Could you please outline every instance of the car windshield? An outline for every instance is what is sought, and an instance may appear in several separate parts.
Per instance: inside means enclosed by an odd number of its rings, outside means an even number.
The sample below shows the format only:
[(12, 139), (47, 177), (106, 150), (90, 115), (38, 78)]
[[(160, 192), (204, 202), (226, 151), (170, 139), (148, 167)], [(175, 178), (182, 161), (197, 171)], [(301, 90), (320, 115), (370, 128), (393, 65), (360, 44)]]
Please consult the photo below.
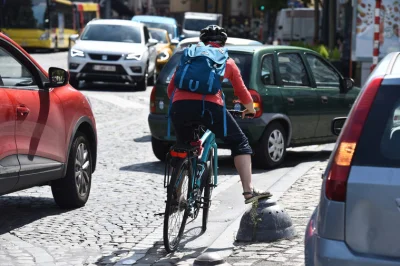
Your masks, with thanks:
[(4, 28), (31, 29), (45, 29), (45, 22), (48, 22), (47, 5), (45, 0), (0, 0), (0, 26)]
[(175, 28), (173, 24), (167, 24), (152, 22), (140, 22), (144, 24), (150, 28), (155, 28), (162, 29), (166, 30), (169, 34), (171, 34), (173, 39), (178, 37), (175, 32)]
[(159, 43), (167, 43), (167, 39), (166, 34), (164, 31), (156, 30), (149, 30), (152, 37), (153, 38), (157, 40), (158, 40)]
[(211, 20), (193, 19), (185, 19), (184, 22), (184, 29), (186, 30), (195, 31), (199, 31), (209, 25), (218, 24), (217, 20)]
[[(252, 54), (245, 54), (241, 53), (229, 52), (229, 57), (233, 59), (237, 65), (240, 70), (244, 83), (248, 88), (250, 81), (250, 77), (251, 67), (253, 56)], [(169, 84), (173, 74), (178, 64), (182, 54), (181, 50), (174, 55), (165, 66), (160, 73), (159, 77), (157, 82), (161, 84)], [(232, 87), (231, 83), (225, 78), (222, 85), (224, 87)]]
[(88, 41), (99, 41), (116, 42), (137, 43), (141, 43), (141, 32), (140, 28), (131, 26), (119, 25), (91, 24), (93, 25), (88, 25), (82, 35), (81, 39)]

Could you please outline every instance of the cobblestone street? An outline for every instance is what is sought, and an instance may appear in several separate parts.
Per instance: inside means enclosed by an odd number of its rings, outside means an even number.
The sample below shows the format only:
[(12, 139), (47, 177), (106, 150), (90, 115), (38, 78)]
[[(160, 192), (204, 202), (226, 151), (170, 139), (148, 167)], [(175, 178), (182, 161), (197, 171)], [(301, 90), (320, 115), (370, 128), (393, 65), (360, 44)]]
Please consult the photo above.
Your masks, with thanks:
[[(145, 92), (135, 92), (132, 88), (125, 86), (97, 85), (80, 89), (90, 99), (97, 123), (98, 141), (98, 161), (92, 184), (90, 197), (85, 207), (69, 211), (60, 210), (54, 202), (50, 187), (37, 187), (0, 197), (0, 266), (21, 265), (25, 266), (34, 265), (44, 266), (51, 265), (109, 265), (122, 264), (122, 259), (129, 259), (123, 264), (148, 265), (176, 265), (181, 258), (193, 256), (205, 249), (201, 247), (193, 247), (193, 251), (186, 250), (171, 257), (167, 256), (161, 245), (162, 234), (161, 227), (164, 218), (153, 214), (164, 212), (166, 193), (163, 184), (164, 164), (158, 161), (153, 154), (151, 146), (151, 138), (147, 120), (149, 109), (150, 86)], [(300, 148), (288, 153), (287, 162), (279, 169), (268, 171), (255, 170), (255, 176), (269, 178), (282, 176), (301, 162), (313, 162), (316, 166), (296, 182), (292, 187), (279, 201), (287, 210), (295, 223), (298, 235), (294, 240), (277, 242), (265, 245), (238, 245), (228, 260), (232, 265), (303, 265), (303, 232), (307, 221), (317, 203), (321, 182), (321, 172), (330, 153), (320, 153), (317, 146)], [(232, 185), (238, 185), (239, 179), (227, 150), (221, 150), (218, 186), (215, 195), (227, 193)], [(53, 66), (66, 68), (66, 52), (52, 54), (35, 54), (34, 57), (46, 68)], [(222, 207), (229, 213), (229, 209), (215, 201), (216, 212), (211, 211), (210, 216), (215, 215)], [(218, 228), (211, 232), (213, 238), (217, 238), (224, 228)], [(237, 205), (241, 208), (245, 208), (241, 197)], [(235, 195), (242, 193), (237, 190)]]

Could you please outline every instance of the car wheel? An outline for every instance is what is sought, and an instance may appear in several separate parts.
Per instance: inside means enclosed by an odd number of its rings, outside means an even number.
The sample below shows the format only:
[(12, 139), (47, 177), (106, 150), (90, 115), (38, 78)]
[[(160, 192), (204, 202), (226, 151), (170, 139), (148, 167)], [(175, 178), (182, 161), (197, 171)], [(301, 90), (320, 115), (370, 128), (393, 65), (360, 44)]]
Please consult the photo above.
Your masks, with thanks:
[(146, 91), (148, 83), (148, 72), (147, 67), (144, 75), (140, 81), (138, 82), (137, 83), (137, 90), (140, 91)]
[(56, 203), (62, 208), (78, 208), (85, 205), (89, 196), (91, 187), (92, 171), (92, 159), (90, 146), (87, 138), (82, 132), (78, 132), (73, 141), (72, 147), (69, 156), (66, 175), (64, 178), (52, 182), (51, 189), (52, 187), (52, 193)]
[(285, 130), (281, 124), (276, 122), (272, 122), (267, 128), (262, 137), (261, 142), (255, 149), (255, 158), (254, 156), (255, 165), (260, 168), (267, 169), (276, 167), (281, 164), (284, 160), (286, 153), (287, 138), (287, 134)]
[(169, 152), (170, 146), (170, 145), (153, 137), (151, 137), (152, 146), (153, 152), (157, 159), (163, 162), (165, 161), (167, 153)]
[(70, 77), (69, 82), (70, 85), (76, 89), (79, 89), (79, 80), (78, 80), (74, 77)]

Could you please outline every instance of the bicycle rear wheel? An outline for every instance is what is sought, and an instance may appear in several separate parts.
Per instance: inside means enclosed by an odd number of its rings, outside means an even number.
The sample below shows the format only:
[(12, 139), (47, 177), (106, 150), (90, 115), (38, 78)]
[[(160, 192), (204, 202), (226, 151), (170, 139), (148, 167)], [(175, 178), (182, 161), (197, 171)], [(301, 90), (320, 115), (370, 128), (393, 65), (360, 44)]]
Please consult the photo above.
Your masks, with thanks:
[(210, 152), (209, 159), (207, 162), (205, 174), (207, 176), (203, 176), (204, 179), (205, 177), (204, 194), (203, 214), (202, 219), (202, 231), (203, 233), (207, 230), (208, 216), (211, 203), (212, 192), (214, 187), (214, 171), (213, 173), (214, 161), (213, 151), (211, 148)]
[(175, 251), (178, 247), (180, 241), (183, 234), (186, 223), (189, 213), (188, 201), (190, 190), (190, 181), (192, 177), (191, 164), (187, 158), (182, 160), (178, 163), (177, 167), (173, 169), (170, 182), (167, 188), (167, 199), (164, 217), (163, 239), (165, 248), (168, 253)]

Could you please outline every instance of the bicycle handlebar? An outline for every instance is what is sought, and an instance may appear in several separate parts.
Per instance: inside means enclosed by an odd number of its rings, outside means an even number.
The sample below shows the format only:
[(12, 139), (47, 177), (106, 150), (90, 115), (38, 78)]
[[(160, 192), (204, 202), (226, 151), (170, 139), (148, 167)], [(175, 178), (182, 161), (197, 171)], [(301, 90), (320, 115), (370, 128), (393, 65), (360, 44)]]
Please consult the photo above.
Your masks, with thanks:
[[(242, 118), (242, 115), (244, 111), (233, 110), (229, 110), (227, 111), (233, 115), (231, 116), (238, 117)], [(246, 114), (245, 117), (248, 118), (254, 118), (254, 115), (256, 114)]]

